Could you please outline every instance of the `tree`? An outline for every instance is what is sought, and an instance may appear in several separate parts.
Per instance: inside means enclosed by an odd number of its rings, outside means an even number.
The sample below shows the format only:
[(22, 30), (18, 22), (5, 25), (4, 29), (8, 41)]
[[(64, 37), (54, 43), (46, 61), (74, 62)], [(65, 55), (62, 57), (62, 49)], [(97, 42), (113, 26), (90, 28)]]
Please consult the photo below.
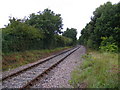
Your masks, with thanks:
[(72, 44), (72, 39), (65, 37), (61, 35), (55, 35), (55, 41), (56, 41), (55, 45), (58, 47), (71, 46)]
[[(18, 20), (14, 18), (9, 20), (11, 21), (10, 22), (6, 28), (2, 29), (2, 36), (3, 52), (19, 51), (21, 51), (28, 50), (32, 48), (33, 49), (34, 47), (38, 49), (39, 48), (43, 48), (42, 47), (40, 43), (44, 36), (43, 35), (40, 31), (35, 28), (24, 23), (23, 24), (19, 18)], [(35, 46), (38, 44), (40, 44), (39, 47)]]
[(66, 37), (71, 38), (73, 41), (73, 45), (75, 45), (77, 40), (76, 36), (77, 34), (77, 29), (73, 28), (69, 29), (68, 27), (67, 30), (63, 32), (63, 34), (62, 35)]
[(53, 39), (55, 34), (58, 34), (62, 32), (61, 30), (63, 25), (62, 23), (62, 19), (60, 14), (56, 14), (52, 11), (48, 9), (46, 9), (42, 12), (38, 12), (38, 14), (34, 14), (34, 13), (30, 15), (29, 19), (25, 22), (28, 23), (30, 25), (35, 26), (33, 27), (40, 29), (38, 30), (42, 30), (42, 32), (43, 32), (45, 37), (44, 40), (44, 44), (45, 48), (49, 48), (52, 47), (52, 43), (54, 39)]
[(120, 46), (119, 38), (118, 36), (120, 32), (120, 7), (119, 9), (120, 5), (120, 1), (118, 4), (111, 5), (113, 4), (110, 2), (108, 2), (104, 4), (97, 8), (96, 9), (93, 13), (94, 16), (91, 19), (91, 20), (85, 27), (81, 32), (81, 37), (80, 35), (79, 41), (80, 43), (92, 48), (99, 49), (99, 45), (100, 46), (102, 41), (101, 37), (105, 37), (110, 38), (108, 37), (113, 37), (114, 42), (119, 48)]

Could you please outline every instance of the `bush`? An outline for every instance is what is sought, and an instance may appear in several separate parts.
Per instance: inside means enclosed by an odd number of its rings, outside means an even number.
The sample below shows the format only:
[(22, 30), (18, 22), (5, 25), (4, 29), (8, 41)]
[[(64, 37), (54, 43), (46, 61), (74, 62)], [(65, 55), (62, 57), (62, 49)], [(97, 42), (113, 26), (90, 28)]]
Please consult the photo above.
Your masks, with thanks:
[(38, 49), (38, 47), (42, 47), (42, 44), (40, 44), (41, 40), (43, 37), (42, 33), (40, 31), (33, 27), (21, 22), (17, 20), (13, 20), (15, 21), (11, 21), (11, 22), (6, 28), (2, 29), (2, 42), (3, 46), (2, 48), (3, 52), (8, 52), (21, 51), (28, 50), (32, 48), (37, 47), (35, 46), (38, 45), (39, 42), (39, 46), (37, 46)]
[(10, 22), (5, 28), (1, 29), (2, 33), (2, 47), (3, 45), (2, 49), (3, 53), (16, 52), (24, 51), (29, 50), (34, 50), (38, 49), (36, 50), (43, 49), (52, 49), (58, 47), (71, 46), (73, 42), (73, 40), (69, 38), (56, 34), (50, 35), (52, 34), (46, 34), (42, 31), (45, 31), (38, 28), (33, 27), (35, 26), (31, 26), (27, 24), (21, 20), (13, 18), (14, 19), (10, 19)]
[(118, 48), (115, 44), (115, 43), (111, 44), (107, 44), (106, 46), (100, 46), (100, 50), (102, 51), (109, 52), (118, 52)]
[(55, 43), (56, 47), (71, 46), (72, 44), (72, 39), (62, 36), (58, 35), (56, 35), (55, 38)]
[(87, 47), (92, 48), (93, 46), (93, 41), (90, 39), (88, 39), (87, 43)]
[(118, 52), (118, 47), (114, 42), (113, 37), (108, 37), (110, 38), (106, 37), (103, 37), (101, 38), (102, 40), (100, 48), (99, 46), (100, 50), (100, 51), (104, 52), (102, 51), (109, 52)]

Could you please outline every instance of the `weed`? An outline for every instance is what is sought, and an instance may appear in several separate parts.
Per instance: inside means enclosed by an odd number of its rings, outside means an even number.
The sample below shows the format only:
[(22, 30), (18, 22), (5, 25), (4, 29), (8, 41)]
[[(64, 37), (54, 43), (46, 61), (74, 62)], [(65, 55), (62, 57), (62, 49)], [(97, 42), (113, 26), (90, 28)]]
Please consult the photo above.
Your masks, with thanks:
[(86, 88), (117, 88), (119, 87), (118, 82), (118, 72), (119, 74), (118, 65), (118, 54), (116, 53), (101, 53), (97, 51), (88, 50), (88, 54), (87, 54), (81, 57), (85, 58), (84, 59), (83, 63), (75, 70), (72, 72), (71, 76), (72, 76), (70, 81), (68, 82), (74, 87), (79, 87), (84, 83), (86, 84)]
[(58, 48), (50, 50), (52, 49), (47, 50), (49, 49), (43, 50), (32, 50), (21, 52), (7, 53), (3, 53), (2, 56), (3, 56), (2, 61), (2, 70), (5, 71), (13, 69), (26, 64), (34, 62), (41, 59), (42, 58), (44, 58), (57, 52), (61, 52), (60, 51), (71, 47), (64, 47), (62, 48)]

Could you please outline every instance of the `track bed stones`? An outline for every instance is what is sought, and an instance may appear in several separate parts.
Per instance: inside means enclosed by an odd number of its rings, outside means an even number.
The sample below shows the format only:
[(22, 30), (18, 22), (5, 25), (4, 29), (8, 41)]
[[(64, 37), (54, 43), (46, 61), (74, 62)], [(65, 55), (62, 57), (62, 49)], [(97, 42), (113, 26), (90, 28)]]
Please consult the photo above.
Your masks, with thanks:
[(81, 48), (80, 48), (70, 55), (69, 57), (65, 58), (65, 60), (58, 65), (52, 70), (47, 74), (49, 75), (44, 76), (40, 81), (36, 82), (37, 83), (29, 88), (72, 88), (72, 87), (69, 83), (70, 78), (71, 80), (71, 73), (74, 69), (75, 68), (83, 62), (81, 61), (83, 61), (81, 57), (84, 53), (85, 55), (85, 49), (82, 45)]
[(54, 57), (50, 59), (45, 61), (45, 62), (35, 65), (33, 65), (35, 66), (28, 69), (27, 70), (17, 74), (17, 75), (14, 76), (2, 81), (3, 87), (4, 88), (24, 88), (28, 86), (29, 86), (29, 84), (33, 83), (39, 76), (44, 74), (45, 73), (50, 69), (54, 67), (62, 61), (72, 53), (78, 49), (80, 47), (75, 47), (77, 48), (74, 48), (58, 55), (57, 55)]

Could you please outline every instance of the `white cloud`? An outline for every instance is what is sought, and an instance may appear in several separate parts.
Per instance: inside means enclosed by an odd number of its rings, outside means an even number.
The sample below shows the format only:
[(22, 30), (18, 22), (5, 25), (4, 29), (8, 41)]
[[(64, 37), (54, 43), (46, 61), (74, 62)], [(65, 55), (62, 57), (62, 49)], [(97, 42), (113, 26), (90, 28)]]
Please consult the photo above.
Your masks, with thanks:
[[(63, 18), (64, 30), (68, 27), (71, 28), (76, 28), (78, 31), (78, 38), (80, 34), (80, 32), (85, 25), (90, 21), (90, 17), (92, 16), (92, 12), (98, 7), (102, 4), (106, 3), (108, 0), (1, 0), (0, 3), (0, 12), (1, 10), (0, 17), (0, 28), (4, 27), (4, 25), (7, 25), (9, 17), (10, 16), (16, 17), (19, 18), (24, 18), (24, 16), (29, 16), (29, 14), (33, 13), (37, 13), (38, 11), (42, 11), (46, 8), (48, 8), (57, 13), (61, 14), (62, 18)], [(109, 0), (110, 1), (114, 4), (119, 2), (119, 0)]]

